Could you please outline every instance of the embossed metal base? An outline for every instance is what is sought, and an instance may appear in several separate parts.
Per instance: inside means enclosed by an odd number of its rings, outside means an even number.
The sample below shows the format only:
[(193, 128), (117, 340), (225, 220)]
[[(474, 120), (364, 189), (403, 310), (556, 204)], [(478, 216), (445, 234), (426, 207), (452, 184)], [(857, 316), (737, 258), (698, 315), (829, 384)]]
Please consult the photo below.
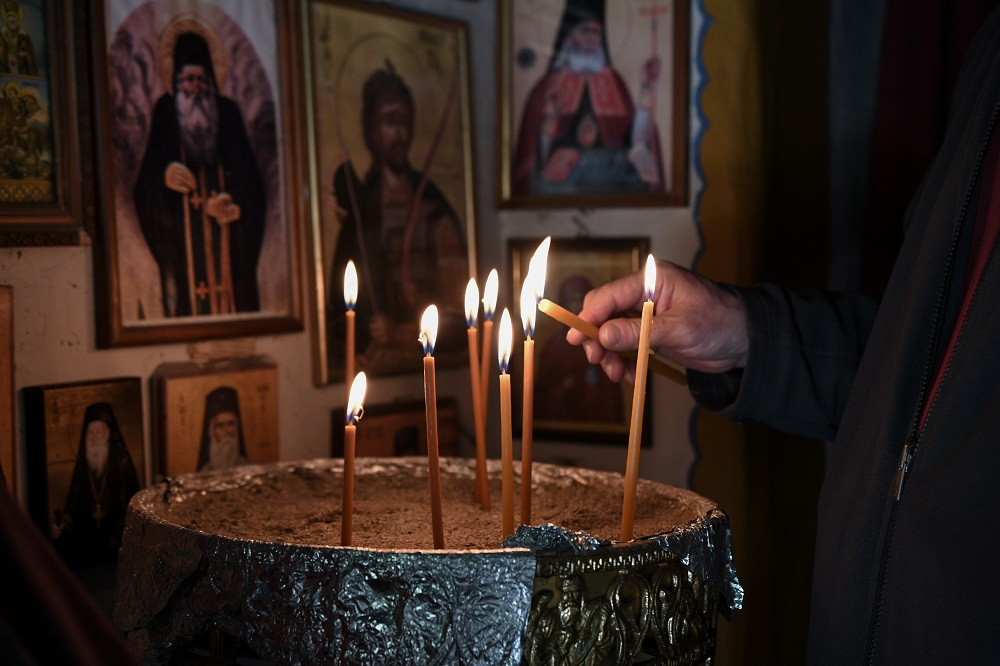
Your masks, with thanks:
[[(119, 565), (114, 620), (148, 663), (169, 663), (174, 652), (209, 634), (217, 647), (223, 634), (234, 638), (261, 659), (278, 663), (361, 663), (620, 664), (647, 657), (653, 664), (711, 664), (715, 650), (717, 614), (741, 607), (742, 591), (732, 566), (728, 520), (717, 507), (683, 525), (627, 543), (609, 543), (551, 525), (523, 527), (500, 548), (485, 550), (406, 551), (310, 546), (227, 537), (174, 524), (162, 517), (165, 505), (237, 485), (254, 486), (262, 478), (304, 467), (313, 472), (339, 473), (339, 461), (320, 460), (239, 468), (229, 477), (188, 475), (140, 492), (131, 502)], [(536, 474), (562, 474), (563, 468), (536, 464)], [(582, 475), (565, 468), (575, 478), (602, 475), (588, 470)], [(216, 651), (232, 657), (234, 649)]]

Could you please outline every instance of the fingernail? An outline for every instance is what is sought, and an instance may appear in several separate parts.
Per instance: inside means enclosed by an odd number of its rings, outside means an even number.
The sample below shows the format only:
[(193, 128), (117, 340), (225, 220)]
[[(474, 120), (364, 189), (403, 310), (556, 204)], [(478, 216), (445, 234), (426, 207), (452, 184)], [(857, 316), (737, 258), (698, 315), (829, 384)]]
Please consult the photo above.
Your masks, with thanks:
[(587, 344), (588, 345), (584, 345), (585, 354), (587, 359), (589, 363), (594, 363), (593, 358), (593, 350), (591, 345)]
[(606, 346), (613, 349), (620, 343), (621, 337), (621, 333), (617, 326), (612, 325), (604, 328), (605, 332), (604, 334), (606, 341)]

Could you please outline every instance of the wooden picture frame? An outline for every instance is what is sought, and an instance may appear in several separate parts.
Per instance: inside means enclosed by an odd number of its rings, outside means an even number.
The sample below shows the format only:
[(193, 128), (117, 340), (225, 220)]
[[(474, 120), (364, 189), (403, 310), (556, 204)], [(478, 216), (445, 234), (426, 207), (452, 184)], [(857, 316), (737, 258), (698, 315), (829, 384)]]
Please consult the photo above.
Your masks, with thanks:
[(501, 206), (515, 208), (568, 208), (682, 206), (687, 203), (688, 155), (689, 5), (681, 0), (641, 0), (634, 2), (612, 2), (608, 0), (499, 0), (498, 96), (500, 103), (498, 130), (498, 199)]
[[(385, 457), (427, 455), (426, 411), (423, 400), (365, 406), (362, 418), (357, 422), (355, 456)], [(440, 456), (457, 456), (459, 451), (460, 428), (458, 403), (454, 398), (439, 398), (438, 403), (438, 447)], [(346, 418), (346, 406), (331, 411), (332, 432), (331, 443), (331, 456), (344, 457), (344, 429)]]
[(0, 142), (0, 246), (85, 245), (90, 243), (94, 230), (90, 130), (88, 77), (85, 68), (76, 65), (86, 62), (85, 14), (73, 0), (58, 0), (54, 2), (19, 2), (19, 42), (23, 48), (15, 63), (6, 63), (0, 70), (0, 85), (4, 92), (0, 107), (0, 123), (10, 127)]
[[(354, 369), (376, 377), (420, 372), (422, 355), (418, 341), (420, 316), (431, 301), (440, 312), (436, 364), (446, 368), (467, 360), (464, 314), (464, 287), (475, 270), (475, 221), (467, 32), (465, 24), (379, 5), (339, 0), (309, 0), (303, 10), (307, 70), (306, 83), (312, 200), (312, 300), (315, 316), (315, 383), (343, 382), (346, 366), (344, 276), (349, 259), (355, 264), (360, 284), (356, 307)], [(380, 135), (391, 148), (383, 161), (369, 148)]]
[[(206, 364), (184, 362), (161, 364), (151, 378), (154, 417), (153, 478), (157, 482), (175, 475), (209, 469), (223, 469), (242, 464), (261, 464), (279, 461), (278, 367), (270, 360), (262, 357), (235, 360), (217, 361)], [(232, 440), (223, 441), (227, 435)]]
[(153, 344), (302, 330), (298, 232), (304, 195), (297, 160), (301, 158), (297, 14), (293, 0), (127, 0), (113, 3), (97, 0), (91, 3), (92, 60), (94, 67), (102, 221), (96, 266), (99, 347)]
[[(633, 386), (627, 382), (612, 383), (599, 367), (588, 362), (582, 348), (570, 345), (565, 339), (567, 326), (538, 311), (533, 339), (535, 347), (533, 430), (535, 440), (560, 440), (628, 446)], [(551, 243), (546, 266), (545, 297), (573, 313), (580, 312), (583, 297), (590, 289), (627, 274), (640, 270), (648, 253), (649, 240), (638, 238), (590, 238), (554, 239)], [(520, 294), (530, 260), (542, 238), (509, 240), (511, 294)], [(650, 446), (652, 385), (647, 385), (642, 446)], [(513, 384), (514, 429), (521, 429), (522, 386), (516, 380)], [(515, 344), (513, 377), (523, 377), (523, 355)]]
[[(141, 380), (136, 377), (122, 377), (80, 382), (23, 388), (29, 513), (45, 534), (50, 535), (58, 552), (73, 569), (80, 569), (116, 560), (130, 496), (145, 485), (145, 454)], [(94, 473), (94, 468), (103, 468), (104, 473)]]
[(14, 349), (13, 286), (0, 286), (0, 471), (3, 481), (0, 485), (0, 490), (4, 484), (12, 497), (18, 498), (17, 485), (18, 470), (17, 463), (15, 430), (14, 365)]

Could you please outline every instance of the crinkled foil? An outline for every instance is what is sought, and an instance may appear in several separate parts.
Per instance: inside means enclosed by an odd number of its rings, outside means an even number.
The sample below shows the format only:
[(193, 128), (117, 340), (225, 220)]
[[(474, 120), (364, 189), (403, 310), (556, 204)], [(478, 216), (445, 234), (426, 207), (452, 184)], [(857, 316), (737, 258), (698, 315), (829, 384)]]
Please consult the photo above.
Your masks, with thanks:
[(120, 559), (113, 619), (148, 663), (168, 663), (171, 653), (214, 626), (243, 641), (261, 657), (281, 664), (407, 663), (436, 664), (467, 663), (520, 664), (535, 567), (535, 556), (528, 550), (414, 552), (312, 547), (229, 538), (178, 527), (155, 516), (154, 495), (147, 489), (130, 506)]
[(704, 581), (712, 582), (724, 602), (720, 609), (728, 619), (732, 619), (732, 611), (742, 609), (744, 591), (738, 579), (733, 561), (731, 546), (731, 532), (727, 518), (721, 510), (715, 509), (703, 518), (693, 521), (682, 527), (657, 535), (642, 538), (657, 543), (663, 549), (676, 555), (687, 568)]
[[(450, 664), (455, 663), (624, 663), (651, 644), (667, 664), (708, 663), (715, 649), (715, 607), (728, 616), (742, 605), (743, 592), (733, 567), (728, 519), (717, 508), (681, 527), (621, 545), (553, 525), (523, 526), (497, 550), (457, 551), (391, 551), (308, 546), (230, 538), (181, 527), (161, 518), (155, 509), (165, 501), (180, 502), (192, 494), (259, 483), (259, 465), (212, 476), (186, 475), (140, 492), (131, 502), (119, 564), (113, 619), (148, 664), (169, 663), (172, 653), (214, 627), (244, 642), (263, 659), (281, 664), (372, 663)], [(279, 463), (266, 467), (273, 471), (298, 469), (303, 464)], [(565, 475), (595, 476), (593, 471), (567, 469)], [(569, 594), (573, 590), (585, 590), (588, 600)]]
[(573, 531), (550, 523), (545, 525), (533, 526), (521, 525), (514, 534), (506, 538), (502, 545), (507, 548), (528, 548), (538, 552), (545, 552), (583, 554), (593, 551), (602, 546), (609, 546), (610, 542), (598, 539), (583, 531)]

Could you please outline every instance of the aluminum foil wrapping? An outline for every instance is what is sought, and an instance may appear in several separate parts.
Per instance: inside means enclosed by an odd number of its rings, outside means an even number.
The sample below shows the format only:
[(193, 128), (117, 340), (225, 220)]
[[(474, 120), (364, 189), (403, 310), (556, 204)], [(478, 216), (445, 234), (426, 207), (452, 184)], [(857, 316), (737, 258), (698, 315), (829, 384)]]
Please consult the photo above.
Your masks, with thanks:
[(130, 508), (119, 566), (114, 619), (148, 663), (167, 663), (172, 652), (213, 626), (243, 641), (263, 658), (282, 664), (363, 663), (520, 663), (535, 568), (534, 554), (526, 550), (467, 553), (455, 551), (425, 552), (395, 552), (309, 547), (227, 538), (173, 526), (156, 517), (147, 501), (135, 501)]
[[(118, 570), (113, 619), (149, 664), (169, 663), (174, 652), (214, 627), (242, 641), (263, 659), (282, 664), (367, 663), (571, 663), (592, 664), (629, 660), (645, 641), (653, 641), (665, 663), (701, 663), (714, 654), (716, 607), (728, 617), (742, 605), (743, 592), (733, 566), (728, 518), (717, 509), (670, 531), (619, 544), (551, 524), (521, 527), (497, 549), (468, 551), (403, 551), (307, 546), (226, 537), (183, 527), (164, 520), (156, 510), (166, 502), (183, 502), (200, 493), (263, 484), (262, 466), (250, 466), (214, 476), (186, 475), (138, 493), (130, 505)], [(539, 475), (550, 474), (549, 482), (597, 483), (602, 472), (541, 465)], [(330, 469), (328, 461), (319, 463), (282, 463), (266, 466), (269, 473)], [(584, 602), (567, 596), (569, 589), (586, 589), (590, 599)], [(704, 584), (684, 583), (693, 575)], [(591, 640), (586, 658), (580, 651)], [(656, 608), (670, 606), (665, 615)]]
[(682, 563), (704, 581), (711, 583), (721, 597), (720, 609), (728, 619), (732, 619), (732, 612), (742, 608), (744, 591), (738, 579), (733, 561), (731, 546), (731, 531), (727, 517), (721, 510), (715, 509), (703, 518), (692, 521), (686, 525), (661, 534), (642, 538), (658, 543), (661, 548), (678, 556)]

